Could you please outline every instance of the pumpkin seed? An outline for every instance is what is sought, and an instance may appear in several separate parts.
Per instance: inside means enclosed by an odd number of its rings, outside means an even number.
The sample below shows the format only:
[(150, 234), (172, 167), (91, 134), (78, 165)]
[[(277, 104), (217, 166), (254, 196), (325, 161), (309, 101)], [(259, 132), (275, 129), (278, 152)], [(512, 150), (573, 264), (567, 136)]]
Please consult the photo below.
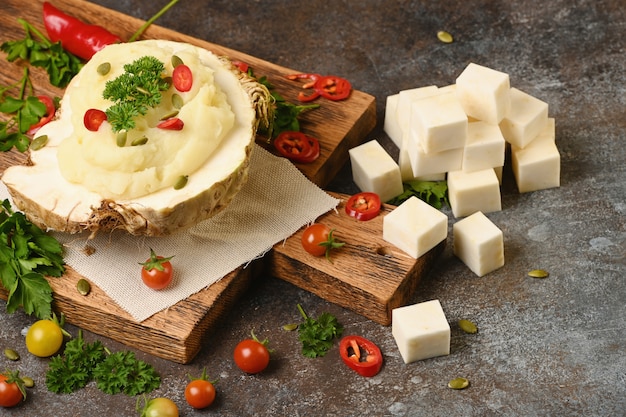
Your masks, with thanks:
[(108, 74), (110, 72), (111, 68), (111, 64), (108, 62), (104, 62), (97, 67), (97, 71), (99, 75), (104, 76)]
[(451, 43), (453, 42), (453, 38), (452, 36), (449, 32), (443, 31), (438, 31), (437, 33), (437, 37), (441, 42), (446, 43)]
[(30, 145), (30, 149), (34, 151), (38, 150), (42, 148), (48, 143), (48, 139), (49, 139), (47, 135), (41, 135), (35, 138), (34, 138)]
[(550, 274), (546, 271), (541, 269), (536, 269), (529, 272), (528, 271), (528, 276), (535, 278), (547, 278), (549, 275)]
[(79, 293), (84, 296), (88, 295), (90, 293), (91, 287), (90, 283), (85, 279), (80, 279), (77, 283), (76, 287)]
[(452, 379), (448, 383), (448, 387), (452, 389), (459, 390), (465, 389), (469, 386), (469, 382), (467, 379), (460, 377)]
[(180, 65), (183, 65), (184, 63), (182, 59), (178, 56), (177, 55), (173, 55), (171, 58), (171, 63), (174, 68), (175, 68)]
[(181, 96), (177, 94), (173, 94), (171, 98), (172, 103), (173, 107), (177, 109), (181, 109), (184, 104), (184, 102)]
[(289, 323), (291, 324), (287, 324), (283, 325), (283, 330), (288, 331), (293, 331), (297, 329), (298, 328), (298, 324), (296, 323)]
[(172, 111), (163, 115), (160, 119), (161, 120), (166, 120), (177, 116), (179, 112), (178, 110), (173, 110), (175, 111)]
[(169, 77), (164, 77), (162, 80), (163, 83), (162, 88), (164, 91), (169, 89), (172, 85), (173, 84), (173, 80), (171, 76), (167, 76)]
[(131, 142), (131, 146), (138, 146), (146, 144), (148, 142), (148, 138), (146, 136), (142, 136), (142, 137), (136, 139)]
[(458, 324), (462, 331), (466, 333), (472, 334), (477, 333), (477, 328), (476, 324), (466, 319), (462, 319), (458, 321)]
[(175, 183), (174, 185), (174, 189), (177, 190), (181, 189), (185, 187), (188, 181), (188, 176), (186, 175), (181, 175)]
[(126, 145), (127, 137), (127, 132), (125, 131), (119, 131), (116, 138), (116, 143), (118, 147), (123, 147)]
[(22, 376), (21, 378), (25, 387), (27, 388), (31, 388), (35, 386), (35, 383), (33, 379), (27, 376)]
[(12, 361), (16, 361), (20, 359), (20, 356), (18, 352), (12, 349), (8, 348), (7, 347), (4, 351), (4, 355), (10, 360)]

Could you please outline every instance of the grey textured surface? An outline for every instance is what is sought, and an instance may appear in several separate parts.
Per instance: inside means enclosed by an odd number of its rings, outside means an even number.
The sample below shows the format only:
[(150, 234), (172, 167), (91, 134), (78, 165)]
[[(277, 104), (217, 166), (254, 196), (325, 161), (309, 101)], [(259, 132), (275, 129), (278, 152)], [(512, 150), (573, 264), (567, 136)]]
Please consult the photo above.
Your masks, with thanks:
[[(488, 217), (504, 231), (506, 266), (482, 278), (476, 277), (447, 249), (414, 295), (415, 302), (439, 298), (452, 326), (451, 355), (404, 365), (388, 327), (383, 327), (277, 279), (262, 276), (206, 342), (198, 357), (189, 365), (179, 365), (139, 353), (139, 357), (153, 364), (163, 376), (162, 388), (150, 395), (171, 397), (180, 407), (181, 415), (390, 416), (626, 416), (626, 58), (626, 8), (623, 0), (533, 1), (307, 1), (186, 1), (182, 1), (158, 22), (163, 26), (253, 55), (283, 66), (309, 72), (332, 73), (350, 78), (354, 87), (377, 97), (378, 125), (366, 139), (379, 139), (393, 156), (398, 152), (382, 130), (386, 97), (408, 87), (451, 84), (470, 61), (509, 73), (512, 85), (549, 103), (551, 117), (555, 117), (562, 164), (560, 188), (519, 195), (508, 170), (502, 188), (503, 210)], [(20, 313), (7, 315), (0, 303), (0, 347), (10, 346), (23, 350), (19, 368), (38, 382), (26, 404), (1, 414), (15, 416), (134, 416), (135, 398), (101, 394), (93, 384), (73, 395), (55, 395), (47, 392), (43, 381), (48, 361), (27, 355), (19, 331), (33, 320)], [(302, 358), (296, 334), (282, 331), (281, 325), (299, 320), (297, 302), (313, 316), (327, 310), (338, 317), (348, 333), (362, 334), (379, 344), (386, 360), (380, 375), (366, 380), (347, 369), (339, 360), (336, 348), (322, 359)], [(257, 376), (242, 375), (231, 360), (232, 348), (252, 330), (269, 339), (275, 350), (269, 370)], [(185, 404), (183, 393), (188, 374), (200, 374), (203, 367), (218, 381), (218, 399), (210, 409), (198, 413)], [(156, 12), (164, 1), (97, 0), (99, 4), (146, 20)], [(356, 191), (347, 165), (329, 189), (349, 193)], [(454, 324), (463, 317), (475, 321), (480, 329), (476, 335), (464, 335)], [(446, 388), (447, 381), (459, 375), (470, 379), (471, 387), (460, 392)], [(528, 270), (545, 268), (551, 276), (543, 281), (526, 277)], [(454, 44), (438, 42), (435, 32), (444, 29), (455, 35)], [(105, 338), (104, 343), (113, 350), (126, 348)], [(2, 357), (0, 368), (15, 366)]]

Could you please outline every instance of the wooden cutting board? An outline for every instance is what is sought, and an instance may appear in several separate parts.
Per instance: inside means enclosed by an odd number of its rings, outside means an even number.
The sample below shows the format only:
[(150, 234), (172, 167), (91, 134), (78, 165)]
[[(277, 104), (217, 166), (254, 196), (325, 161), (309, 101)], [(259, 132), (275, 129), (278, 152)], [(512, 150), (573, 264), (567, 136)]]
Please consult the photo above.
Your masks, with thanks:
[[(376, 236), (382, 235), (380, 222), (354, 223), (351, 218), (335, 217), (331, 212), (326, 217), (353, 244), (339, 256), (331, 269), (317, 259), (301, 259), (301, 250), (294, 244), (298, 238), (289, 239), (284, 246), (277, 246), (273, 254), (245, 268), (237, 269), (217, 283), (142, 322), (137, 322), (117, 305), (96, 285), (87, 297), (79, 295), (75, 287), (81, 276), (70, 267), (63, 277), (49, 279), (54, 295), (54, 310), (65, 314), (67, 321), (85, 329), (163, 358), (182, 363), (189, 363), (197, 353), (206, 337), (249, 285), (259, 271), (267, 267), (277, 276), (383, 324), (388, 324), (390, 309), (405, 302), (415, 288), (419, 279), (441, 249), (442, 245), (416, 261), (395, 252), (393, 257), (371, 256), (369, 242), (383, 245)], [(360, 144), (376, 123), (375, 98), (356, 89), (348, 100), (341, 102), (320, 101), (321, 108), (307, 113), (303, 117), (306, 132), (319, 138), (321, 145), (321, 156), (315, 163), (298, 166), (306, 176), (321, 187), (326, 186), (346, 161), (349, 149)], [(297, 71), (285, 68), (239, 52), (153, 25), (145, 34), (144, 38), (161, 38), (192, 43), (222, 55), (247, 62), (258, 76), (265, 75), (280, 94), (294, 103), (301, 85), (284, 79), (284, 75), (296, 72), (307, 72), (306, 68)], [(109, 27), (123, 39), (127, 39), (144, 21), (83, 1), (57, 0), (53, 3), (60, 9), (85, 21)], [(2, 42), (23, 37), (23, 29), (16, 20), (19, 16), (43, 31), (41, 12), (43, 1), (4, 0), (0, 5), (0, 26), (2, 30)], [(0, 53), (0, 85), (10, 85), (20, 78), (22, 69), (19, 63), (8, 63)], [(63, 92), (49, 85), (46, 73), (34, 68), (32, 78), (37, 94), (48, 94), (61, 97)], [(27, 161), (26, 155), (14, 151), (0, 154), (0, 169)], [(360, 262), (369, 258), (367, 270), (378, 270), (375, 275), (360, 280), (359, 275), (365, 275)], [(356, 256), (351, 267), (347, 268), (350, 256)], [(265, 138), (257, 138), (257, 142), (265, 146)], [(0, 287), (0, 297), (6, 298), (6, 292)]]

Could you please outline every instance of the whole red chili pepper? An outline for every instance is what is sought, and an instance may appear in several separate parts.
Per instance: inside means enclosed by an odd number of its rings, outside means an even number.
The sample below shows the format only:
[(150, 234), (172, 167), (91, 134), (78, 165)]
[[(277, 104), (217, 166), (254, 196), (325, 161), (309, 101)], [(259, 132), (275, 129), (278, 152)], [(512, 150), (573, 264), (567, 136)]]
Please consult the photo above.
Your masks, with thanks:
[(48, 2), (44, 2), (43, 7), (43, 15), (44, 25), (51, 41), (56, 42), (60, 41), (64, 49), (77, 56), (83, 59), (88, 60), (97, 52), (108, 45), (121, 42), (120, 38), (101, 26), (88, 24), (74, 17), (68, 15), (62, 12)]

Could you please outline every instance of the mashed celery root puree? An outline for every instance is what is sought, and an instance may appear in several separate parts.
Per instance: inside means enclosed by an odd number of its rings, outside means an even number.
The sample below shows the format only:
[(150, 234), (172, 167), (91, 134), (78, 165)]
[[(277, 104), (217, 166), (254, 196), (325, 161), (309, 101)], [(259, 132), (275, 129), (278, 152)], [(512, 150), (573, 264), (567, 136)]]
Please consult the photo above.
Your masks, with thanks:
[[(58, 149), (58, 160), (61, 173), (67, 181), (80, 184), (106, 198), (130, 199), (154, 192), (165, 187), (172, 187), (181, 176), (190, 174), (203, 165), (233, 126), (235, 116), (223, 92), (214, 82), (213, 69), (203, 65), (195, 47), (174, 50), (168, 45), (136, 43), (109, 46), (87, 63), (81, 72), (80, 78), (67, 89), (64, 101), (69, 100), (73, 133), (62, 141)], [(136, 118), (136, 127), (127, 132), (126, 146), (119, 146), (116, 141), (117, 135), (107, 121), (95, 133), (86, 128), (83, 119), (85, 112), (91, 108), (97, 108), (104, 111), (114, 103), (102, 97), (106, 82), (113, 80), (125, 72), (123, 66), (128, 63), (128, 57), (153, 56), (165, 64), (165, 76), (171, 76), (173, 70), (171, 59), (173, 55), (178, 56), (192, 70), (193, 84), (190, 91), (180, 93), (173, 86), (162, 92), (162, 100), (158, 107), (149, 109), (147, 115)], [(182, 130), (166, 130), (156, 127), (163, 117), (177, 111), (172, 102), (172, 94), (178, 94), (184, 103), (177, 115), (185, 124)], [(97, 68), (104, 63), (109, 63), (112, 67), (107, 74), (101, 75)], [(143, 137), (149, 139), (145, 145), (131, 146), (132, 142)]]

